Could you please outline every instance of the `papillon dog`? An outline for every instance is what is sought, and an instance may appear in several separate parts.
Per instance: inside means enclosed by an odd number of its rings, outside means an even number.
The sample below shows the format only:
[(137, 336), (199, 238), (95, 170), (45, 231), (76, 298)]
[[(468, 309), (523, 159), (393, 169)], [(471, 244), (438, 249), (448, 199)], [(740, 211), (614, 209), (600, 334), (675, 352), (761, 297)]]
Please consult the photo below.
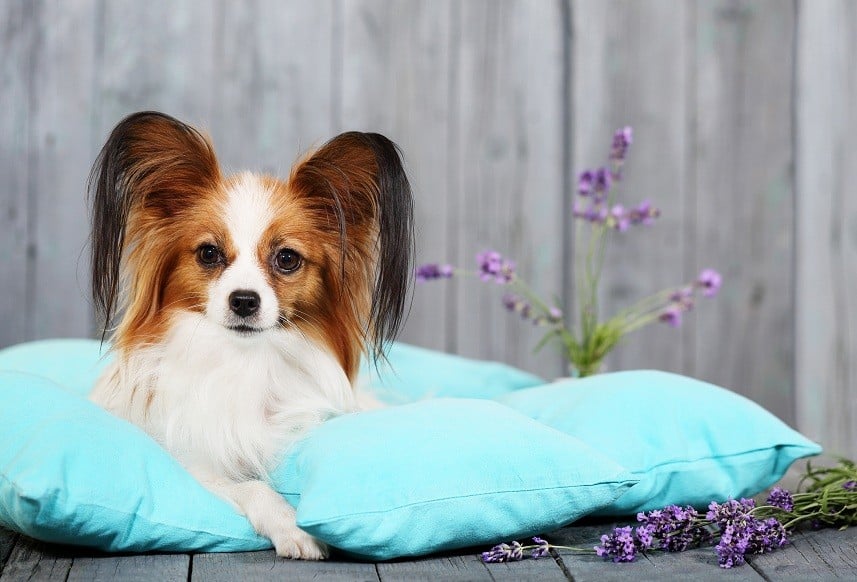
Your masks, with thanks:
[(102, 340), (115, 317), (111, 341), (115, 357), (93, 388), (91, 400), (143, 429), (179, 460), (202, 485), (227, 500), (247, 517), (256, 531), (271, 540), (279, 556), (319, 560), (327, 557), (327, 546), (296, 527), (294, 509), (269, 485), (268, 474), (291, 444), (328, 417), (362, 409), (353, 387), (362, 354), (382, 359), (386, 343), (396, 335), (404, 316), (413, 244), (411, 191), (396, 144), (376, 133), (343, 132), (297, 162), (286, 180), (250, 172), (223, 176), (210, 141), (191, 126), (158, 112), (140, 112), (123, 119), (113, 130), (96, 161), (88, 182), (92, 207), (92, 283), (94, 300), (106, 323)]

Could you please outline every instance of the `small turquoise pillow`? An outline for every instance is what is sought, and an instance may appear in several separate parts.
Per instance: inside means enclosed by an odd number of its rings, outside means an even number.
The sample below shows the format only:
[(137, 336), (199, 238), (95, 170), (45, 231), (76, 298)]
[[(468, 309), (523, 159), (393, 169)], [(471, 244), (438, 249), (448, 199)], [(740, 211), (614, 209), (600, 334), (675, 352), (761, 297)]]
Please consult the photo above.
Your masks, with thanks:
[(369, 362), (364, 361), (360, 375), (362, 384), (383, 401), (393, 404), (399, 404), (431, 398), (448, 397), (483, 399), (493, 399), (518, 389), (540, 385), (545, 382), (542, 378), (510, 366), (496, 362), (475, 360), (397, 342), (391, 345), (387, 363), (380, 363), (377, 369)]
[(753, 496), (777, 482), (795, 460), (820, 453), (822, 448), (810, 441), (755, 403), (730, 391), (689, 377), (658, 371), (628, 371), (563, 381), (502, 396), (499, 401), (536, 420), (582, 440), (630, 470), (641, 481), (616, 502), (598, 511), (596, 515), (626, 515), (674, 504), (706, 507), (710, 501)]
[(302, 529), (332, 545), (364, 559), (383, 560), (481, 544), (551, 531), (612, 502), (636, 482), (618, 465), (579, 440), (537, 423), (497, 403), (482, 400), (436, 399), (329, 420), (300, 445), (274, 478), (302, 494), (297, 509), (297, 523)]
[(257, 535), (248, 522), (227, 503), (206, 490), (143, 431), (111, 415), (77, 394), (72, 394), (49, 380), (25, 373), (0, 371), (0, 524), (44, 541), (94, 547), (108, 551), (237, 551), (269, 548), (269, 541)]
[[(614, 501), (637, 481), (620, 466), (580, 441), (488, 400), (441, 399), (335, 418), (318, 427), (293, 449), (273, 478), (273, 486), (297, 508), (298, 523), (312, 534), (355, 555), (375, 559), (417, 555), (551, 530)], [(103, 411), (84, 398), (105, 362), (99, 360), (98, 342), (74, 340), (30, 343), (0, 352), (0, 524), (39, 539), (93, 547), (108, 551), (247, 551), (271, 547), (230, 505), (201, 487), (177, 462), (140, 429)], [(69, 390), (56, 383), (68, 380)]]

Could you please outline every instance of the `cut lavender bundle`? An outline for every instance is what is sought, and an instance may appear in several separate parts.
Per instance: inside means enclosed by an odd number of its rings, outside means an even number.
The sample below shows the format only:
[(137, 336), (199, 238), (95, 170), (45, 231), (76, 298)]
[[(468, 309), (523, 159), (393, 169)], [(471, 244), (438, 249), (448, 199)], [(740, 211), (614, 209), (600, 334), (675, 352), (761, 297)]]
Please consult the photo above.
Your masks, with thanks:
[[(853, 461), (841, 459), (836, 467), (814, 468), (809, 462), (796, 494), (777, 486), (772, 489), (764, 505), (759, 506), (751, 499), (732, 499), (721, 502), (711, 502), (704, 516), (691, 507), (669, 506), (662, 509), (638, 513), (638, 526), (621, 526), (601, 536), (600, 543), (588, 552), (616, 563), (635, 561), (640, 555), (657, 551), (674, 552), (712, 545), (721, 568), (733, 568), (746, 563), (748, 557), (775, 551), (788, 545), (790, 536), (801, 523), (814, 529), (826, 526), (844, 529), (857, 523), (857, 466)], [(533, 538), (537, 545), (523, 546), (517, 542), (495, 546), (491, 551), (482, 553), (483, 561), (525, 560), (527, 551), (532, 551), (531, 558), (545, 557), (552, 548), (587, 552), (583, 549), (552, 545), (541, 538)]]

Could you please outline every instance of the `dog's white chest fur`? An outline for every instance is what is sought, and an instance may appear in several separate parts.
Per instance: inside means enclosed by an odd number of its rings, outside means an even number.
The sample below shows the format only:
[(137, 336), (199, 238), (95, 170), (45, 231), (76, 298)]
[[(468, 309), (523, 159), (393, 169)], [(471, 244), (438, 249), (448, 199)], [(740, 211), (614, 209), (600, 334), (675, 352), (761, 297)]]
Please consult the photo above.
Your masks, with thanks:
[(130, 354), (126, 361), (113, 363), (103, 375), (91, 396), (95, 402), (143, 428), (186, 466), (236, 478), (261, 477), (267, 473), (280, 454), (306, 430), (329, 416), (354, 411), (356, 403), (352, 388), (339, 363), (325, 350), (298, 332), (283, 330), (261, 338), (236, 338), (234, 333), (208, 322), (204, 317), (187, 314), (179, 317), (165, 342), (157, 346), (145, 348)]

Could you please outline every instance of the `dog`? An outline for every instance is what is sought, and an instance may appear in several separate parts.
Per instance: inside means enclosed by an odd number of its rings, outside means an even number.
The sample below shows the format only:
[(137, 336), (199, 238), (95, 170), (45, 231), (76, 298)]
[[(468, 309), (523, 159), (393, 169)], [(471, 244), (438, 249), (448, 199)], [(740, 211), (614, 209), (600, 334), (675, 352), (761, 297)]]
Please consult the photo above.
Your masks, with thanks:
[(91, 255), (93, 299), (105, 322), (102, 341), (112, 329), (111, 344), (115, 357), (94, 386), (90, 399), (112, 413), (141, 427), (165, 448), (205, 487), (232, 503), (261, 535), (271, 540), (279, 557), (324, 560), (329, 548), (297, 527), (294, 510), (269, 484), (267, 475), (290, 446), (326, 418), (362, 409), (354, 389), (360, 358), (366, 353), (377, 361), (403, 324), (413, 251), (413, 199), (398, 147), (381, 134), (344, 132), (296, 162), (286, 180), (248, 172), (223, 176), (210, 141), (200, 131), (166, 114), (148, 111), (128, 115), (112, 131), (93, 166), (88, 185), (92, 211)]

